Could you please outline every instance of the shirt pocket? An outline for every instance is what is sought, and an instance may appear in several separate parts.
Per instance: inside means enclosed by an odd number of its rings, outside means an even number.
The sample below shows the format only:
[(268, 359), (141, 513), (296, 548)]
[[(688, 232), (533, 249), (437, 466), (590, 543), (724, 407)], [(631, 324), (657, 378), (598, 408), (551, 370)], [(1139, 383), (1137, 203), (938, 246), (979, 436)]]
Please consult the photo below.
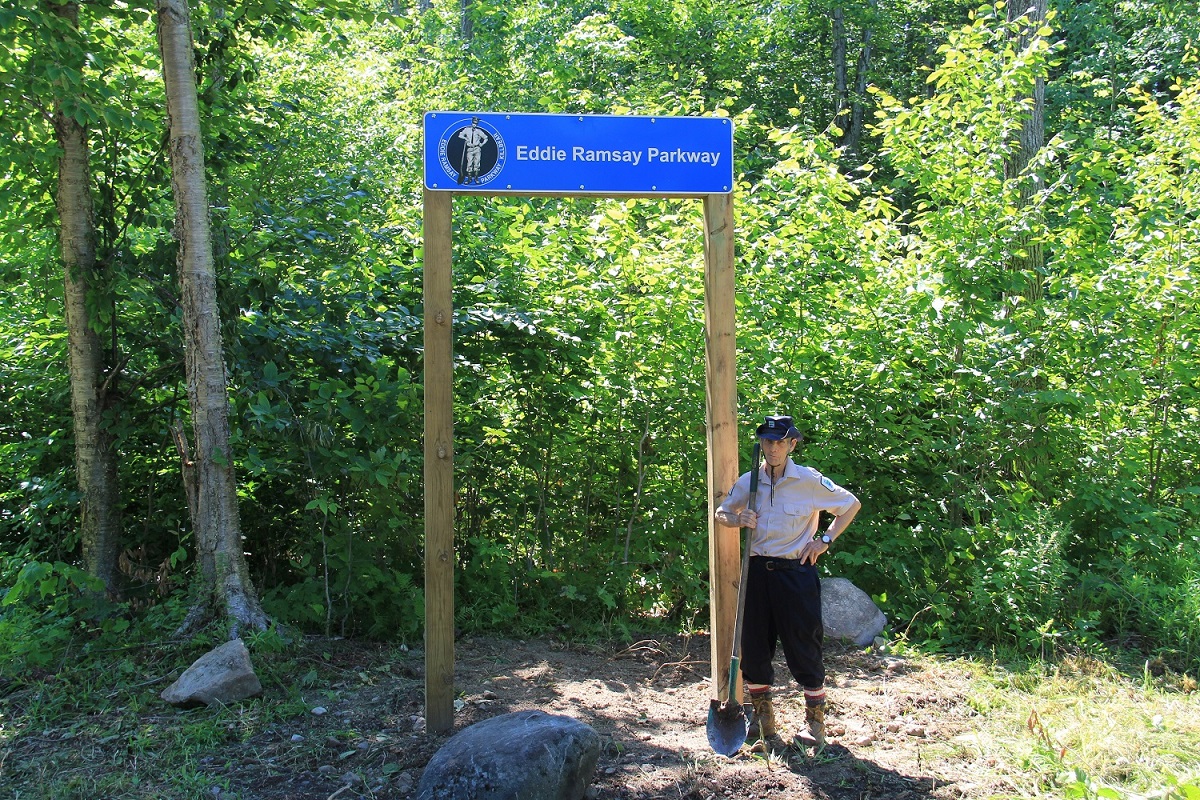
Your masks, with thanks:
[(815, 510), (812, 502), (790, 501), (780, 505), (778, 509), (780, 514), (780, 525), (789, 533), (795, 535), (802, 533), (806, 528)]

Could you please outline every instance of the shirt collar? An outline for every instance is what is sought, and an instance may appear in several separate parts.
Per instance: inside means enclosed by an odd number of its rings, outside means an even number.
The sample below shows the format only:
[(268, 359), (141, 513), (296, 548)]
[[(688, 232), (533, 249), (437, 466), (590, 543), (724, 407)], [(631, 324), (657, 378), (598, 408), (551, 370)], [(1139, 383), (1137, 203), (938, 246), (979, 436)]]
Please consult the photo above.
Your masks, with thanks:
[[(795, 478), (799, 476), (799, 466), (789, 456), (785, 463), (784, 471), (778, 481), (782, 481), (788, 478)], [(760, 467), (760, 481), (769, 482), (770, 478), (765, 459)]]

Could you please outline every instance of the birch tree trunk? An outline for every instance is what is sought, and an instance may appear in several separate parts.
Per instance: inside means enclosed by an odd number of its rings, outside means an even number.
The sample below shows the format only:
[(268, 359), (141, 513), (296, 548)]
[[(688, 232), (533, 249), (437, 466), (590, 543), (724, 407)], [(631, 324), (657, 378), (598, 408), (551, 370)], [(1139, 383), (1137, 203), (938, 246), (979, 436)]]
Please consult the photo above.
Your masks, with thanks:
[[(58, 164), (57, 205), (60, 252), (64, 270), (64, 301), (68, 339), (70, 386), (75, 444), (75, 464), (81, 499), (80, 535), (84, 570), (102, 581), (110, 598), (119, 595), (117, 564), (120, 550), (121, 528), (117, 465), (113, 437), (102, 420), (110, 394), (106, 378), (106, 359), (100, 336), (93, 328), (86, 298), (92, 290), (97, 266), (96, 237), (90, 183), (88, 134), (86, 128), (65, 112), (58, 101), (52, 119), (56, 140), (62, 151)], [(47, 4), (47, 8), (76, 27), (78, 23), (78, 4)]]
[(176, 214), (175, 235), (178, 241), (178, 264), (184, 334), (186, 378), (191, 409), (194, 447), (188, 448), (181, 432), (179, 441), (193, 522), (198, 564), (198, 602), (184, 627), (223, 612), (236, 636), (240, 625), (262, 630), (269, 624), (249, 575), (241, 538), (229, 427), (227, 387), (214, 272), (191, 27), (187, 0), (157, 0), (158, 37), (169, 112), (169, 146)]

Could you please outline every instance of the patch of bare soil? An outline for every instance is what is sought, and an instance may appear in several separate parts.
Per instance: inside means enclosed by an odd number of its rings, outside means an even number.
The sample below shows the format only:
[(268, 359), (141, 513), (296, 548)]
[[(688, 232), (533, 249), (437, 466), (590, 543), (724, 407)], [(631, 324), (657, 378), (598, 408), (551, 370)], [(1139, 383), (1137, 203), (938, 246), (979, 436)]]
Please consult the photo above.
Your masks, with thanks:
[[(456, 687), (459, 694), (453, 731), (445, 735), (428, 735), (423, 728), (423, 655), (342, 643), (324, 643), (345, 680), (305, 697), (310, 708), (324, 707), (326, 714), (310, 714), (205, 760), (210, 775), (223, 778), (239, 797), (267, 800), (290, 798), (401, 798), (413, 796), (424, 765), (453, 733), (485, 718), (531, 708), (574, 717), (594, 727), (604, 744), (589, 798), (824, 798), (835, 800), (986, 797), (1005, 790), (988, 776), (988, 767), (953, 740), (971, 731), (975, 712), (967, 701), (967, 677), (936, 661), (918, 663), (888, 654), (827, 646), (830, 698), (827, 722), (830, 743), (820, 755), (795, 749), (768, 757), (743, 750), (732, 759), (712, 753), (704, 732), (710, 699), (708, 637), (678, 637), (607, 648), (558, 642), (465, 638), (456, 644)], [(776, 691), (778, 717), (789, 737), (803, 724), (803, 697), (794, 685)], [(789, 674), (780, 662), (777, 676)]]

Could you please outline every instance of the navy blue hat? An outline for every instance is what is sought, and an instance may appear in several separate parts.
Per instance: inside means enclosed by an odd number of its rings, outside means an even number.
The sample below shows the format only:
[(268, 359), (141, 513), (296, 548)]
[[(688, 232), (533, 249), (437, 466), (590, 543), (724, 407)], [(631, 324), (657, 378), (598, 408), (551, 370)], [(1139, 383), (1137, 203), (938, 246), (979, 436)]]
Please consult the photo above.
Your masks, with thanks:
[(793, 420), (791, 416), (767, 416), (764, 423), (758, 426), (756, 430), (756, 436), (770, 440), (795, 439), (802, 439), (802, 434), (793, 426)]

